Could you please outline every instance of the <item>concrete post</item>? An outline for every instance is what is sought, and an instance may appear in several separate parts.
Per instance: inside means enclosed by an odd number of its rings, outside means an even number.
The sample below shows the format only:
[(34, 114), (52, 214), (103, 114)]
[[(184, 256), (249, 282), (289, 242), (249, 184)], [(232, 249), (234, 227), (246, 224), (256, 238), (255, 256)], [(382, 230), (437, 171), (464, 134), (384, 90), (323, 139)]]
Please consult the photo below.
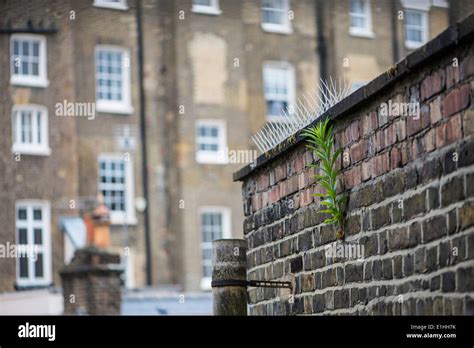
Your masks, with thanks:
[(239, 239), (221, 239), (213, 242), (212, 275), (213, 311), (215, 315), (247, 315), (247, 297), (246, 274), (246, 255), (247, 245), (245, 240)]

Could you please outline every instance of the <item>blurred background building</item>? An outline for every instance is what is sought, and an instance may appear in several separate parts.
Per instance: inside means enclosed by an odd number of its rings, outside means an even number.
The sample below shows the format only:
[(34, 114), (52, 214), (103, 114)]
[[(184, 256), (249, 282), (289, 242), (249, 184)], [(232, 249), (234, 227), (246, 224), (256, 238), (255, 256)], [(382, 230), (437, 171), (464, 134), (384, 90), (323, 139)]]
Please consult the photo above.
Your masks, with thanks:
[(452, 23), (472, 12), (474, 6), (468, 1), (453, 1), (453, 7), (443, 0), (336, 0), (332, 1), (312, 0), (54, 0), (48, 1), (0, 0), (0, 194), (0, 243), (7, 245), (34, 245), (39, 249), (38, 257), (1, 257), (0, 265), (0, 302), (19, 292), (24, 299), (29, 291), (60, 288), (59, 270), (70, 261), (74, 251), (86, 243), (86, 228), (81, 213), (100, 193), (110, 212), (111, 224), (110, 249), (121, 254), (126, 271), (123, 284), (128, 288), (161, 287), (193, 292), (210, 289), (211, 241), (218, 238), (241, 237), (243, 217), (239, 184), (232, 182), (232, 173), (245, 164), (245, 160), (233, 160), (229, 154), (238, 152), (252, 155), (255, 148), (249, 137), (266, 122), (285, 122), (281, 110), (292, 105), (299, 96), (311, 93), (320, 78), (344, 79), (355, 90), (431, 39)]

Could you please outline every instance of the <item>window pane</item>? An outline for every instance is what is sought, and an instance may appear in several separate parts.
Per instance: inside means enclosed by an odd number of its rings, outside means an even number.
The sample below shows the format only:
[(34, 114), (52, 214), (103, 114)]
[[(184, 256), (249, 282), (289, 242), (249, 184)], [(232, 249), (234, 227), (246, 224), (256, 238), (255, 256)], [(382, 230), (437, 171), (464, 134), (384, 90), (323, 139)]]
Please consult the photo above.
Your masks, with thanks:
[(29, 42), (27, 41), (23, 41), (22, 44), (22, 53), (24, 56), (28, 56), (29, 54)]
[(19, 229), (18, 230), (18, 241), (20, 245), (24, 245), (28, 244), (27, 239), (27, 229), (25, 228), (21, 228)]
[(41, 245), (43, 244), (42, 233), (42, 229), (34, 229), (34, 244), (37, 245)]
[(407, 16), (406, 19), (407, 24), (411, 25), (415, 25), (420, 26), (422, 25), (421, 13), (412, 11), (407, 11), (406, 16)]
[(19, 274), (20, 278), (28, 278), (28, 259), (26, 255), (20, 255), (19, 260)]
[(32, 72), (31, 70), (32, 75), (38, 76), (39, 74), (39, 68), (38, 63), (34, 62), (32, 64)]
[(22, 208), (18, 209), (18, 219), (21, 220), (26, 220), (27, 218), (27, 210), (25, 208)]
[(42, 253), (38, 253), (37, 256), (37, 258), (35, 262), (35, 277), (40, 278), (41, 278), (44, 276), (43, 269), (43, 255)]
[(193, 4), (195, 5), (204, 6), (212, 6), (212, 0), (193, 0)]
[(14, 40), (13, 45), (13, 51), (14, 55), (19, 55), (19, 44), (18, 40)]
[(38, 42), (34, 42), (33, 45), (33, 56), (35, 57), (39, 57), (39, 44)]
[(41, 130), (42, 130), (41, 123), (41, 113), (39, 112), (36, 113), (37, 131), (37, 143), (40, 144), (42, 143)]
[(33, 219), (36, 220), (42, 220), (42, 210), (40, 209), (34, 209), (33, 212)]

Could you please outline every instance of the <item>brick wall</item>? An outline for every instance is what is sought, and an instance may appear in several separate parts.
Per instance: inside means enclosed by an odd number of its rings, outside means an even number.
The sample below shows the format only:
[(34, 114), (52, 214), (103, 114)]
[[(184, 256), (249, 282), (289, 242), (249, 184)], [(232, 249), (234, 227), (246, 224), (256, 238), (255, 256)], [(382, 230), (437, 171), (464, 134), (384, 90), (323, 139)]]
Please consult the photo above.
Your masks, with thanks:
[[(327, 112), (335, 124), (337, 146), (345, 149), (339, 164), (341, 170), (339, 192), (348, 196), (345, 230), (346, 236), (345, 244), (363, 247), (362, 257), (358, 259), (345, 257), (328, 258), (327, 246), (338, 246), (334, 228), (323, 223), (324, 215), (318, 213), (320, 199), (311, 195), (321, 191), (312, 178), (315, 158), (306, 148), (303, 139), (298, 136), (288, 139), (275, 150), (259, 158), (255, 167), (246, 167), (234, 174), (234, 179), (243, 181), (244, 233), (248, 246), (247, 263), (248, 279), (264, 280), (294, 279), (294, 298), (277, 289), (249, 288), (250, 315), (320, 314), (389, 315), (431, 315), (474, 314), (474, 111), (473, 96), (474, 76), (473, 15), (461, 24), (450, 28), (422, 49), (413, 53), (395, 67), (352, 95)], [(390, 102), (395, 103), (419, 102), (420, 116), (383, 116), (381, 104)]]
[(119, 315), (121, 307), (121, 282), (120, 275), (123, 271), (120, 262), (120, 256), (103, 250), (92, 247), (77, 250), (72, 261), (60, 271), (63, 285), (64, 314), (69, 315), (84, 314), (91, 315)]

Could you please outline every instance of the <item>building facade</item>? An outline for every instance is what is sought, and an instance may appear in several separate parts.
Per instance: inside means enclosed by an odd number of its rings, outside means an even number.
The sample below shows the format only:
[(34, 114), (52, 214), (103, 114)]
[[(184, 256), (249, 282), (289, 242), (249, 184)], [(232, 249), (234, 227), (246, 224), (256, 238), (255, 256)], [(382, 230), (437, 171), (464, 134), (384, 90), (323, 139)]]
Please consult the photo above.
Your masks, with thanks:
[(71, 235), (83, 231), (64, 222), (80, 216), (85, 203), (101, 194), (110, 211), (112, 248), (121, 254), (127, 270), (125, 282), (130, 287), (177, 284), (186, 290), (209, 290), (210, 284), (211, 240), (219, 238), (242, 236), (241, 187), (231, 180), (233, 172), (254, 159), (256, 148), (249, 137), (266, 122), (283, 122), (282, 110), (290, 108), (299, 96), (310, 93), (321, 78), (343, 78), (355, 88), (371, 80), (411, 50), (415, 49), (444, 29), (448, 23), (448, 6), (444, 1), (383, 1), (243, 0), (142, 0), (0, 1), (0, 83), (2, 87), (0, 110), (0, 215), (3, 223), (0, 238), (2, 244), (37, 246), (41, 257), (33, 259), (10, 257), (0, 258), (0, 292), (37, 287), (60, 286), (58, 272), (71, 257)]

